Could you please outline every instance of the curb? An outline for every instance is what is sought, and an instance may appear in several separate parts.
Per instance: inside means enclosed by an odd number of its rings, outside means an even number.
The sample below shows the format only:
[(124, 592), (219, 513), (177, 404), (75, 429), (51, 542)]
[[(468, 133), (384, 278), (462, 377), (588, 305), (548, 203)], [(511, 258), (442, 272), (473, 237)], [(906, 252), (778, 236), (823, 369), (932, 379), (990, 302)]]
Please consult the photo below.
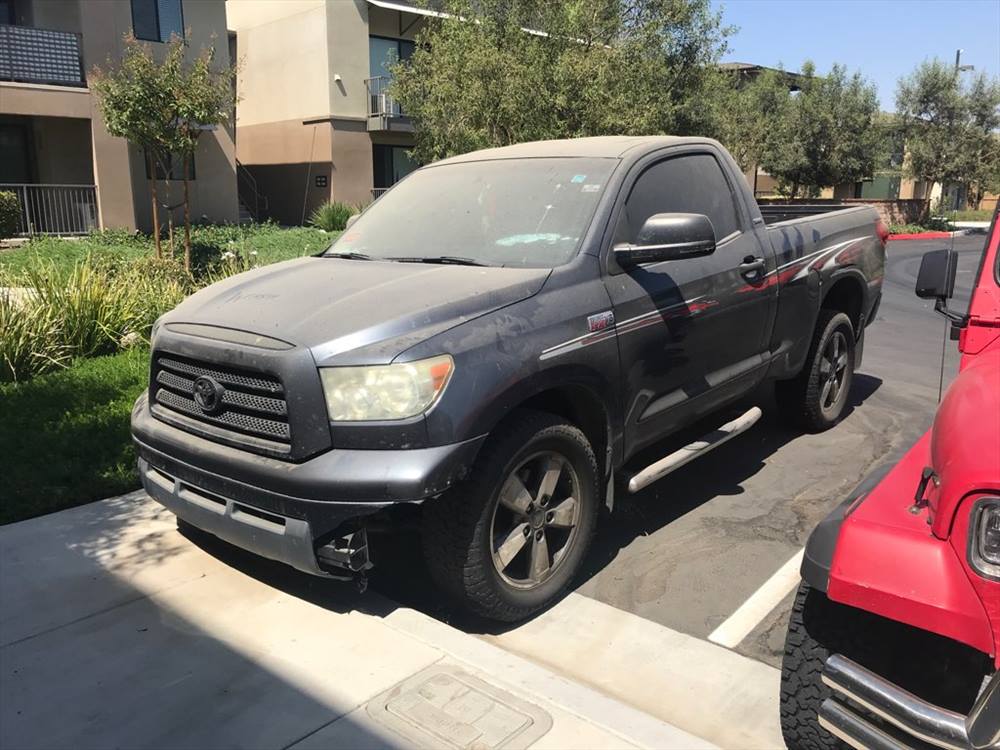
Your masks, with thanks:
[(475, 636), (456, 629), (413, 609), (399, 607), (381, 619), (384, 625), (427, 644), (511, 687), (516, 694), (551, 704), (575, 716), (582, 721), (594, 724), (630, 743), (659, 750), (715, 750), (717, 745), (577, 681), (558, 674), (545, 667)]
[(915, 233), (890, 234), (888, 239), (891, 241), (912, 240), (918, 240), (941, 239), (949, 238), (955, 235), (961, 235), (965, 233), (964, 231), (955, 233), (942, 231), (931, 231), (933, 232)]

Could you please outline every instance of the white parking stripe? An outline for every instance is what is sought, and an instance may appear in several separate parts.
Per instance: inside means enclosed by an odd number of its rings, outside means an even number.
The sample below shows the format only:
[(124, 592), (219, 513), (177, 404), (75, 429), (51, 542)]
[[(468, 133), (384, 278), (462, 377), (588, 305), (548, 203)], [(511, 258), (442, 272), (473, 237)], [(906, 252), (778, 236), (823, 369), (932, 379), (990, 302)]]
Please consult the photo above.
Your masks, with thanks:
[(804, 550), (801, 550), (789, 560), (728, 618), (709, 635), (708, 639), (716, 644), (734, 649), (782, 600), (791, 591), (799, 584), (800, 578), (799, 572), (803, 556)]

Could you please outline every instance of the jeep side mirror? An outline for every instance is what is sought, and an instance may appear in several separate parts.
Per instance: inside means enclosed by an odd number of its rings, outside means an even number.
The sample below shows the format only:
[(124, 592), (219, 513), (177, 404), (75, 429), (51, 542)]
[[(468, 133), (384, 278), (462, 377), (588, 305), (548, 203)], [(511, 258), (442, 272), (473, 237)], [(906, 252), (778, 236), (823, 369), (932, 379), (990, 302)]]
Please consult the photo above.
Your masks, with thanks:
[(714, 229), (708, 217), (700, 214), (680, 213), (661, 213), (649, 217), (640, 230), (634, 244), (622, 243), (615, 245), (613, 249), (615, 259), (623, 268), (645, 263), (654, 263), (709, 255), (714, 252), (716, 243)]
[(953, 297), (957, 271), (957, 255), (953, 250), (947, 249), (928, 251), (923, 255), (917, 278), (915, 290), (918, 297), (928, 299), (938, 299), (945, 300)]
[(360, 217), (360, 214), (352, 214), (347, 218), (345, 225), (345, 230), (350, 228)]
[(948, 309), (946, 302), (953, 296), (957, 273), (957, 253), (950, 249), (942, 249), (928, 252), (923, 255), (918, 273), (915, 289), (916, 295), (921, 298), (935, 300), (935, 310), (943, 315), (955, 325), (961, 328), (967, 324), (967, 316)]

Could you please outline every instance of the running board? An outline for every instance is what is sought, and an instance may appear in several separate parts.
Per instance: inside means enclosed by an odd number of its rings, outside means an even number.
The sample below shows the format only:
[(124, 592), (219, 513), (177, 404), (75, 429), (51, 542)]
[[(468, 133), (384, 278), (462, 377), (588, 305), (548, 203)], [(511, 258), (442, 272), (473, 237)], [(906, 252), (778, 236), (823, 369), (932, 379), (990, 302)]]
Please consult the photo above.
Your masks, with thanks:
[(697, 440), (677, 450), (643, 469), (631, 477), (628, 483), (629, 493), (635, 493), (691, 461), (709, 452), (753, 426), (762, 417), (762, 410), (755, 406), (740, 416)]

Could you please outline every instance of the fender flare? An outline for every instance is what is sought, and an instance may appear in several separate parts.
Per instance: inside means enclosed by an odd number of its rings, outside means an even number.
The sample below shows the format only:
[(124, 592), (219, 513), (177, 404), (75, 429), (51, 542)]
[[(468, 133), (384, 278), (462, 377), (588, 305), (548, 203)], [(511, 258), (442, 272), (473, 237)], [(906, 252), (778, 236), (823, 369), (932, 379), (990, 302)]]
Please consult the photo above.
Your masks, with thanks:
[(830, 572), (842, 523), (854, 508), (856, 501), (876, 486), (889, 472), (894, 466), (893, 461), (878, 467), (869, 473), (848, 495), (844, 500), (840, 503), (818, 524), (810, 535), (806, 544), (800, 571), (801, 577), (812, 587), (827, 593)]

